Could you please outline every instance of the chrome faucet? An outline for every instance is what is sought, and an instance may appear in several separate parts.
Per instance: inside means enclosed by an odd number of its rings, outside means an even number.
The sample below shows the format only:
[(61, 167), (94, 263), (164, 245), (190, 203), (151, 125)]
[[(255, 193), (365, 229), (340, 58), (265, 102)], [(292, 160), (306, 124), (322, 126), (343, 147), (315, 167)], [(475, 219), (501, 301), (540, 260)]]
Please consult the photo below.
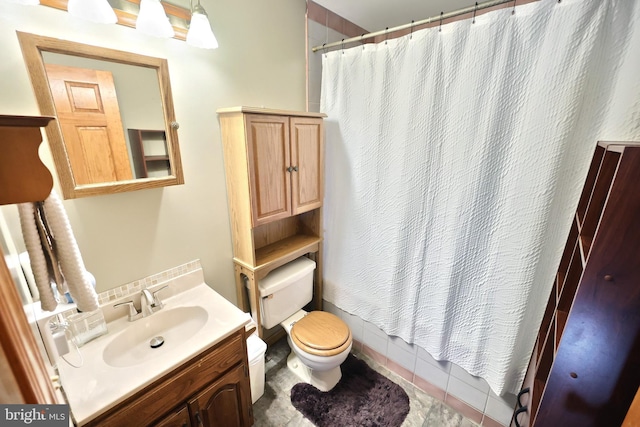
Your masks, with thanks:
[(148, 289), (143, 289), (141, 292), (141, 310), (144, 317), (148, 316), (161, 309), (165, 306), (164, 305), (157, 295), (161, 291), (168, 287), (168, 284), (151, 293)]
[(112, 307), (116, 308), (120, 306), (124, 306), (127, 305), (129, 309), (128, 317), (128, 321), (131, 322), (138, 319), (138, 318), (143, 317), (142, 310), (138, 311), (135, 307), (133, 301), (126, 301), (128, 302), (124, 302), (116, 304)]
[(137, 310), (133, 301), (128, 301), (116, 304), (112, 307), (116, 308), (120, 306), (128, 306), (129, 310), (128, 317), (128, 321), (132, 322), (142, 317), (146, 317), (163, 308), (164, 304), (160, 300), (157, 295), (161, 291), (168, 287), (168, 284), (151, 293), (148, 289), (141, 290), (140, 310)]

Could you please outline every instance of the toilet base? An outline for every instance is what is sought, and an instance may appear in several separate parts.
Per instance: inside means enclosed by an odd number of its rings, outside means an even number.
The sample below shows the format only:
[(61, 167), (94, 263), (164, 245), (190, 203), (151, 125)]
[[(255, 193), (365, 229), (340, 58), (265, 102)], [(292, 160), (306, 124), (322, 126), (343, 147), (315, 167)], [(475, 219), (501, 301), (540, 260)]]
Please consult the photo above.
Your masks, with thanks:
[(287, 359), (287, 365), (290, 370), (304, 382), (312, 385), (321, 391), (329, 391), (334, 388), (341, 378), (342, 376), (340, 365), (334, 368), (326, 371), (321, 371), (313, 370), (302, 363), (296, 353), (292, 349)]

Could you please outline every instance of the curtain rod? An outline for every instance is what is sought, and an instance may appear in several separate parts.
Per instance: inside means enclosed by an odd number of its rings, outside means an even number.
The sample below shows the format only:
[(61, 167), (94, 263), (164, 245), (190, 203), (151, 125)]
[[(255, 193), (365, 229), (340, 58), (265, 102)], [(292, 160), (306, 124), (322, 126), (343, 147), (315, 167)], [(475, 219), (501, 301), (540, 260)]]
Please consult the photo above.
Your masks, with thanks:
[(313, 47), (312, 50), (314, 52), (338, 46), (342, 46), (346, 43), (356, 42), (397, 31), (403, 30), (422, 25), (427, 24), (477, 11), (510, 2), (516, 2), (513, 0), (491, 0), (486, 2), (478, 3), (475, 5), (459, 9), (415, 22), (394, 27), (353, 37), (330, 43), (326, 43), (322, 45)]

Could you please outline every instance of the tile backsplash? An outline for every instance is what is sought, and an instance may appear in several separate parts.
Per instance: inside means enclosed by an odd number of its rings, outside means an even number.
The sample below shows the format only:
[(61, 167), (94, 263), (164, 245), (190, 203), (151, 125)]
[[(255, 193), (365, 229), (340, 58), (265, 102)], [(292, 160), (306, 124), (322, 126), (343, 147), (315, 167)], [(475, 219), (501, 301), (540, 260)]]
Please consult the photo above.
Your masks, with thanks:
[(186, 263), (146, 277), (123, 285), (100, 293), (98, 295), (99, 305), (106, 304), (119, 298), (138, 293), (143, 289), (153, 286), (159, 283), (164, 282), (196, 270), (201, 268), (200, 260), (194, 260)]

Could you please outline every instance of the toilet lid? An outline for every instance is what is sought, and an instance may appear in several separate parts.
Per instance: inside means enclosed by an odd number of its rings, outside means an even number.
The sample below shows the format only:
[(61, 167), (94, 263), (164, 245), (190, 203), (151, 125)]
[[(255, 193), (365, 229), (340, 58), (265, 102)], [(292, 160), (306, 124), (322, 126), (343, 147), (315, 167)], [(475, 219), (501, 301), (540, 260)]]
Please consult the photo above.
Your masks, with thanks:
[(291, 338), (300, 349), (308, 353), (320, 356), (330, 356), (338, 354), (344, 351), (351, 345), (352, 339), (351, 331), (346, 324), (339, 318), (331, 313), (319, 311), (312, 311), (293, 325), (290, 334)]

